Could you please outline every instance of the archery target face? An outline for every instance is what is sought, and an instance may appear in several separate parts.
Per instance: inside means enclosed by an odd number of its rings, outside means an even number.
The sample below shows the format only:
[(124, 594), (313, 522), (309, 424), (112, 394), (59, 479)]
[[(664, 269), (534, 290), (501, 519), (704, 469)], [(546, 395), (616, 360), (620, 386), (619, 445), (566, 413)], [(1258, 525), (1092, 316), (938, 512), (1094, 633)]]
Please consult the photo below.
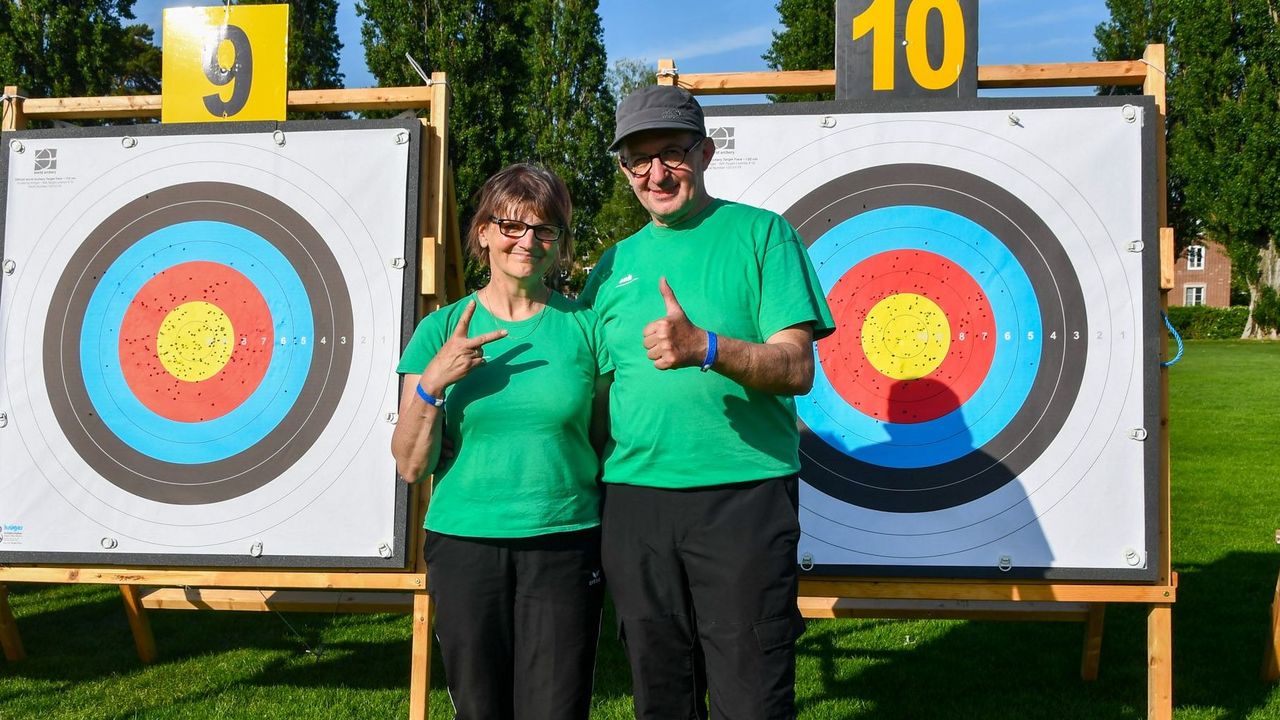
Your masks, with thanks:
[[(32, 135), (9, 147), (4, 256), (15, 268), (0, 284), (0, 330), (4, 341), (0, 408), (9, 418), (0, 432), (0, 521), (10, 528), (0, 552), (20, 561), (33, 557), (114, 562), (119, 557), (198, 564), (404, 565), (403, 492), (387, 449), (398, 398), (394, 365), (401, 345), (404, 265), (409, 207), (410, 132), (402, 127), (337, 123), (344, 129), (229, 132), (206, 135), (154, 131), (132, 137)], [(33, 151), (56, 151), (56, 171), (40, 171), (30, 160)]]
[(1151, 573), (1155, 437), (1154, 230), (1146, 195), (1143, 107), (1091, 106), (824, 115), (769, 115), (708, 117), (708, 127), (733, 127), (735, 148), (718, 150), (706, 177), (712, 194), (778, 211), (797, 229), (810, 254), (838, 329), (815, 345), (816, 377), (812, 393), (796, 400), (801, 432), (801, 565), (830, 573), (1136, 577)]

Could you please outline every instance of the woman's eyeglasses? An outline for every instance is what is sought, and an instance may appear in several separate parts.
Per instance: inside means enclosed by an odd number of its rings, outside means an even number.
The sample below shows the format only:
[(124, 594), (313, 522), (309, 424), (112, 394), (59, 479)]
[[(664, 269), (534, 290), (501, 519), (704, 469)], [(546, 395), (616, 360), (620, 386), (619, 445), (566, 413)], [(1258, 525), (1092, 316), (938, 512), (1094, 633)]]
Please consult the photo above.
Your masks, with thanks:
[(563, 227), (545, 224), (531, 225), (522, 221), (502, 218), (491, 216), (490, 220), (496, 225), (500, 233), (507, 237), (514, 239), (523, 238), (526, 233), (532, 230), (534, 238), (542, 242), (551, 243), (559, 240), (563, 232)]

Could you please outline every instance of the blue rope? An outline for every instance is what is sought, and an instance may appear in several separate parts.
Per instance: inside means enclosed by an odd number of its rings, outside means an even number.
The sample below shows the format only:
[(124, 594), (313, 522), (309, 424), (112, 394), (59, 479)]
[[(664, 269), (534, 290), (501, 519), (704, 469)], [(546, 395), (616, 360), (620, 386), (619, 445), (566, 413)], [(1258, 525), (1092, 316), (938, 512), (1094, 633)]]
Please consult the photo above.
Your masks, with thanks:
[(1176, 354), (1172, 359), (1162, 362), (1161, 366), (1167, 368), (1180, 361), (1184, 353), (1185, 348), (1183, 340), (1172, 324), (1166, 312), (1161, 312), (1165, 324), (1169, 331), (1173, 336), (1177, 343), (1178, 349)]

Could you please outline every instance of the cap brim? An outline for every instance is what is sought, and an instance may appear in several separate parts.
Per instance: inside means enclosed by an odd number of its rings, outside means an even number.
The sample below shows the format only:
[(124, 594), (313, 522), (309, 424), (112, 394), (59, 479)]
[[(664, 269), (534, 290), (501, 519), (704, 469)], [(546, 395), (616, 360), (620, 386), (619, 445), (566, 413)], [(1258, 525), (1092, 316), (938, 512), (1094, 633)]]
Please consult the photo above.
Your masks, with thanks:
[(661, 129), (697, 132), (705, 134), (705, 127), (700, 127), (692, 123), (679, 123), (668, 120), (655, 120), (638, 124), (628, 129), (625, 134), (617, 136), (608, 148), (608, 152), (617, 152), (626, 138), (639, 132)]

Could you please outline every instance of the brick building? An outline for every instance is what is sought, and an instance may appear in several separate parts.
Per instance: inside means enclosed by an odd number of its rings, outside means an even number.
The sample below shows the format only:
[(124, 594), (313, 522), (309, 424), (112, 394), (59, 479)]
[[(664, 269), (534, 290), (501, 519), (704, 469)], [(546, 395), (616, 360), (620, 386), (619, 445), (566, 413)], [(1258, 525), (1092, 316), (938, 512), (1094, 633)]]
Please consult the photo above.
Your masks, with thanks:
[(1169, 298), (1170, 305), (1205, 305), (1217, 307), (1226, 307), (1230, 305), (1231, 263), (1222, 244), (1199, 237), (1196, 243), (1183, 248), (1176, 259), (1175, 268), (1175, 287)]

